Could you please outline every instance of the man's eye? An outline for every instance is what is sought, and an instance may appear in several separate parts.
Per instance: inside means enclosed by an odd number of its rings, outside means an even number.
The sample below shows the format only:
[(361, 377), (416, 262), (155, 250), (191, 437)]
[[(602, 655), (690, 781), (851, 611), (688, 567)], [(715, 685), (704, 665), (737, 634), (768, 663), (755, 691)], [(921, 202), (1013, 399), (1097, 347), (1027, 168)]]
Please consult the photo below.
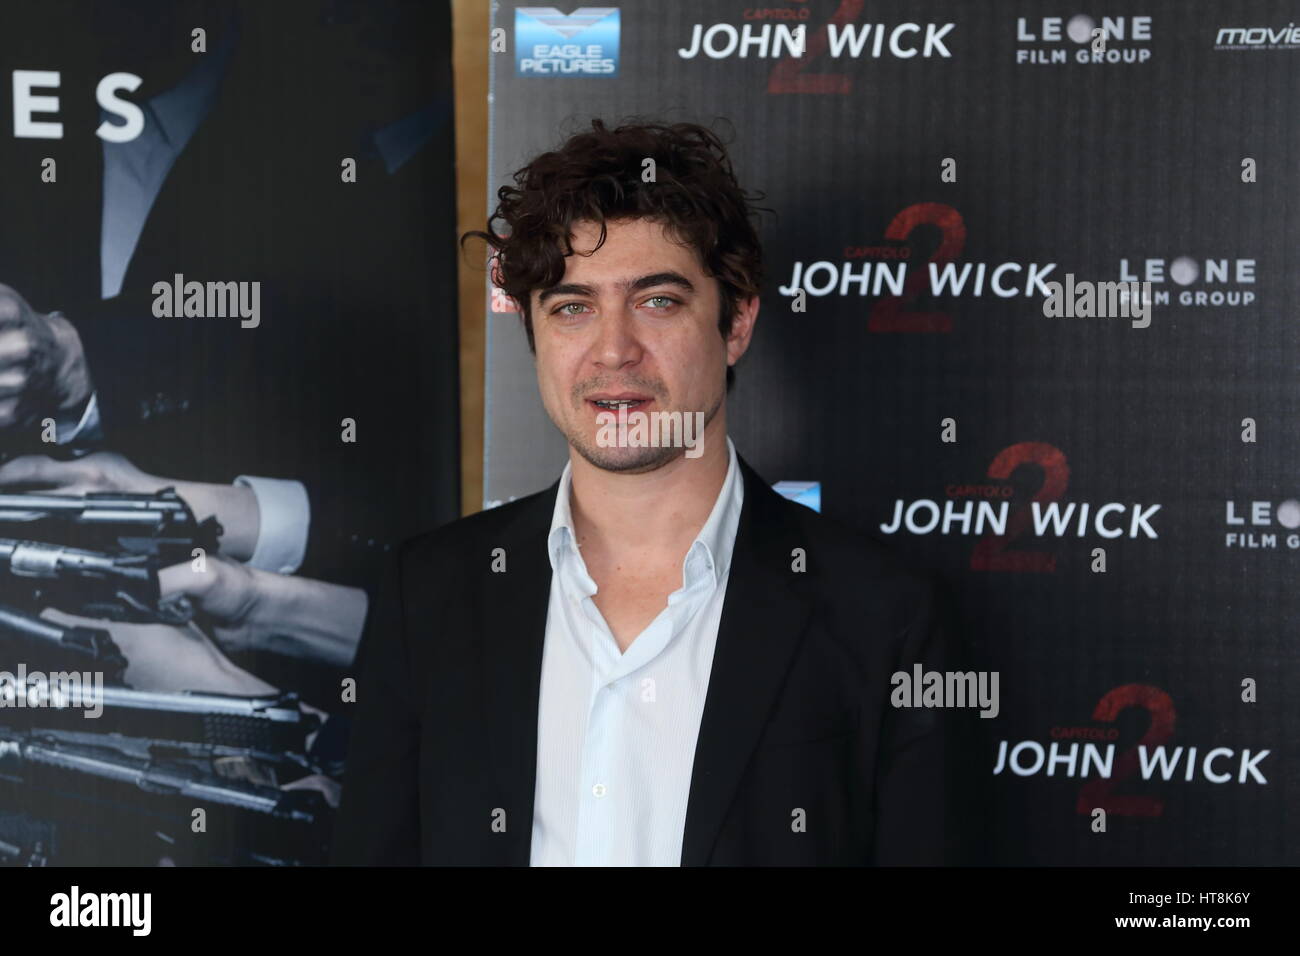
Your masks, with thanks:
[(584, 307), (582, 303), (566, 303), (555, 310), (557, 314), (569, 316), (578, 315)]
[[(663, 295), (650, 297), (647, 301), (647, 304), (650, 304), (652, 308), (668, 308), (673, 305), (678, 304), (676, 299)], [(657, 305), (653, 303), (662, 303)]]

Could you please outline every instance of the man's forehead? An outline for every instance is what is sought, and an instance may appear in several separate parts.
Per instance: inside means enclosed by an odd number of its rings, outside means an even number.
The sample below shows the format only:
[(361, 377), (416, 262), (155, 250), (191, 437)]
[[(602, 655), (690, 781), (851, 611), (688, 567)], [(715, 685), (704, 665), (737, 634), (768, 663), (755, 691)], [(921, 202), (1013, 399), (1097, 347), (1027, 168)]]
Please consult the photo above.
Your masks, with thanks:
[(566, 256), (565, 280), (571, 280), (578, 276), (612, 282), (634, 278), (649, 273), (673, 271), (694, 275), (703, 274), (698, 255), (693, 248), (662, 223), (648, 219), (612, 220), (606, 223), (606, 239), (597, 249), (600, 233), (600, 223), (582, 221), (572, 226), (570, 241), (575, 254)]

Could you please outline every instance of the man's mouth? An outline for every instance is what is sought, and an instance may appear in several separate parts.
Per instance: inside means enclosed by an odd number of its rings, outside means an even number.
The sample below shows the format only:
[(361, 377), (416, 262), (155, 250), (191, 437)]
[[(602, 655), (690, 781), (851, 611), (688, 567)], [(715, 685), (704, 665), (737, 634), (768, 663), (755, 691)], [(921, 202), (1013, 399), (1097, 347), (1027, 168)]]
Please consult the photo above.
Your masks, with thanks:
[(630, 411), (649, 404), (652, 399), (641, 396), (618, 396), (610, 397), (589, 398), (587, 401), (603, 411), (617, 412), (622, 409)]

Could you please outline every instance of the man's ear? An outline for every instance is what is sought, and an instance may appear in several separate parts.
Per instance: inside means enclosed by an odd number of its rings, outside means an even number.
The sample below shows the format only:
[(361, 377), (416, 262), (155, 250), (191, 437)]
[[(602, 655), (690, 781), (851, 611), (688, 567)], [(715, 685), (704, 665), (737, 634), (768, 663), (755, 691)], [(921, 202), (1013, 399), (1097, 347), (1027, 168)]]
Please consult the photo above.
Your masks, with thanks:
[(760, 305), (760, 298), (756, 295), (751, 297), (737, 300), (729, 334), (727, 338), (728, 365), (734, 365), (748, 349), (753, 333)]

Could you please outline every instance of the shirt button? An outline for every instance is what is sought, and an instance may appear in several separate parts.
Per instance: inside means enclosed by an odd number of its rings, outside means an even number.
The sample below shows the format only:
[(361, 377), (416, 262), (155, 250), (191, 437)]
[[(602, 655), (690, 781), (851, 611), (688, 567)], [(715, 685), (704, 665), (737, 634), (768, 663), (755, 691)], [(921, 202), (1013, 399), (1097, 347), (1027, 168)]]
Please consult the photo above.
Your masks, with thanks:
[(597, 783), (593, 786), (592, 791), (593, 795), (598, 798), (603, 797), (607, 791), (606, 785)]

